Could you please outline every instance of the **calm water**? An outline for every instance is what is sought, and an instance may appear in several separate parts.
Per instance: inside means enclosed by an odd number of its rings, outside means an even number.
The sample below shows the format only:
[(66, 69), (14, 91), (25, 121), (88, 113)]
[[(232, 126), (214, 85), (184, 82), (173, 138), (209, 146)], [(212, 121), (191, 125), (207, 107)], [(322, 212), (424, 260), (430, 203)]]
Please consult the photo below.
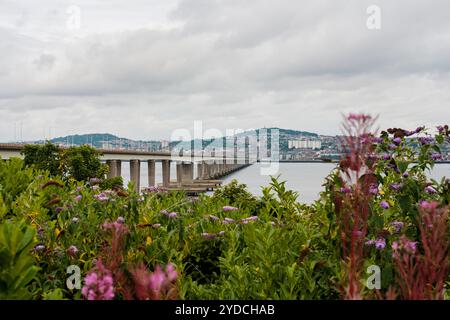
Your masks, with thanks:
[[(286, 184), (288, 188), (300, 192), (299, 201), (307, 203), (310, 203), (317, 199), (319, 192), (323, 190), (322, 186), (324, 179), (336, 165), (332, 163), (280, 163), (278, 173), (274, 175), (280, 175), (280, 180), (287, 180)], [(261, 174), (261, 168), (269, 166), (266, 164), (255, 164), (227, 176), (224, 180), (224, 184), (229, 183), (232, 179), (236, 179), (241, 183), (246, 184), (250, 192), (256, 195), (261, 195), (261, 186), (267, 186), (270, 181), (270, 177)], [(439, 180), (443, 177), (450, 177), (450, 164), (438, 164), (430, 174), (430, 178)], [(142, 163), (141, 170), (141, 187), (148, 187), (147, 169), (146, 165)], [(129, 164), (125, 161), (122, 166), (122, 173), (126, 184), (129, 180)], [(162, 182), (161, 163), (156, 163), (156, 183)], [(172, 163), (171, 170), (171, 179), (176, 180), (176, 168), (175, 163)], [(194, 166), (194, 174), (196, 177), (196, 166)]]

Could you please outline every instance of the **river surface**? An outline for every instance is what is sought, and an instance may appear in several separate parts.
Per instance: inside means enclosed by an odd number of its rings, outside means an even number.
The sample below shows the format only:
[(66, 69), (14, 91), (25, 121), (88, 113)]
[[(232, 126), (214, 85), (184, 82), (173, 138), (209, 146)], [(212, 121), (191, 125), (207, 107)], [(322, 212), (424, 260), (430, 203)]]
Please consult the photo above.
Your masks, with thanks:
[[(287, 188), (294, 190), (299, 192), (299, 202), (311, 203), (318, 198), (319, 192), (323, 190), (322, 186), (326, 177), (337, 164), (332, 163), (279, 163), (279, 167), (274, 176), (280, 175), (280, 180), (285, 180)], [(247, 185), (249, 191), (256, 195), (261, 195), (261, 186), (267, 186), (270, 182), (270, 176), (261, 174), (261, 170), (268, 167), (268, 164), (263, 164), (257, 163), (231, 174), (224, 179), (224, 184), (229, 183), (233, 178)], [(429, 176), (434, 179), (439, 180), (443, 177), (450, 178), (450, 164), (437, 164)], [(141, 187), (148, 187), (148, 179), (146, 163), (143, 163), (141, 167)], [(129, 162), (124, 162), (122, 166), (122, 174), (125, 184), (129, 182)], [(156, 163), (156, 183), (162, 182), (161, 163)], [(171, 179), (176, 180), (176, 168), (175, 163), (172, 163), (171, 170)], [(196, 166), (194, 166), (194, 176), (196, 176)]]

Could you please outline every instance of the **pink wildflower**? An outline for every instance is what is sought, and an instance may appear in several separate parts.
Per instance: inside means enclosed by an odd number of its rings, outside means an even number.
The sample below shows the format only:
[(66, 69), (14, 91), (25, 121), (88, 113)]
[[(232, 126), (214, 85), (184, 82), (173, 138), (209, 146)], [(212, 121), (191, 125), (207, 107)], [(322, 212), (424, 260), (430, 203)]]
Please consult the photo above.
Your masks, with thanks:
[(85, 277), (85, 284), (82, 289), (82, 293), (86, 300), (113, 300), (114, 296), (113, 278), (111, 272), (102, 265), (101, 261), (98, 261), (95, 268)]

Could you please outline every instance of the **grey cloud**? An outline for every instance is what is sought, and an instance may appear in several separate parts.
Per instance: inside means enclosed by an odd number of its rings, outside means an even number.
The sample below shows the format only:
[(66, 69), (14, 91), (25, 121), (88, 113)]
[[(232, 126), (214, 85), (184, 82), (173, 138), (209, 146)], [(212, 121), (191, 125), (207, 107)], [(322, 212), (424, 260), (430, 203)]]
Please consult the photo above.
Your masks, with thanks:
[[(20, 1), (21, 7), (7, 0), (2, 14), (6, 21), (17, 21), (18, 13), (23, 12), (26, 22), (20, 25), (0, 24), (0, 49), (4, 52), (0, 65), (0, 137), (7, 136), (11, 121), (27, 121), (29, 136), (40, 136), (42, 128), (56, 122), (62, 134), (72, 128), (82, 131), (118, 131), (119, 135), (138, 138), (167, 137), (173, 129), (192, 126), (194, 120), (204, 120), (207, 124), (218, 128), (239, 127), (281, 126), (326, 133), (339, 133), (340, 113), (358, 110), (381, 114), (380, 125), (416, 126), (423, 123), (431, 125), (448, 118), (450, 37), (449, 2), (444, 0), (420, 1), (377, 1), (382, 10), (382, 28), (378, 32), (366, 29), (366, 8), (372, 1), (344, 1), (320, 0), (307, 2), (280, 0), (222, 0), (180, 0), (173, 10), (174, 1), (138, 1), (130, 3), (114, 0), (105, 1), (100, 4), (79, 0), (83, 16), (83, 27), (80, 33), (70, 33), (64, 29), (65, 8), (70, 2), (40, 1), (40, 15), (30, 13), (35, 2)], [(166, 28), (154, 26), (154, 20)], [(35, 33), (25, 26), (35, 26)]]
[(44, 53), (40, 55), (34, 62), (38, 69), (50, 69), (52, 68), (54, 64), (56, 59), (54, 55)]

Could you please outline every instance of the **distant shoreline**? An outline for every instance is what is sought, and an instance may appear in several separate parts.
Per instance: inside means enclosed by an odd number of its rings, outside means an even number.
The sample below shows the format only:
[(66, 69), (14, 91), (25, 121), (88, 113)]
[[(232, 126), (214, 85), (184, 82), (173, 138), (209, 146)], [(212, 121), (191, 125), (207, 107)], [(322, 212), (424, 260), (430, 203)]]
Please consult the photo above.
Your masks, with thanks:
[[(257, 161), (260, 163), (268, 163), (272, 162), (287, 163), (339, 163), (339, 160), (326, 161), (318, 160), (281, 160), (277, 161)], [(433, 164), (450, 164), (450, 160), (447, 160), (443, 161), (436, 162)]]

